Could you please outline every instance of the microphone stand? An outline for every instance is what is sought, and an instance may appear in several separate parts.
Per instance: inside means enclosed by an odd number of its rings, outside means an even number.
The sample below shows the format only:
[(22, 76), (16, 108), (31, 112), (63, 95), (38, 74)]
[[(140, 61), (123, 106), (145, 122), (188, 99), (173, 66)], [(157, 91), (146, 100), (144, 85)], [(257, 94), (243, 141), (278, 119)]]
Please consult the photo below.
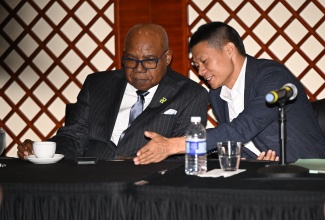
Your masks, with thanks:
[(281, 152), (280, 153), (281, 161), (281, 165), (285, 165), (286, 157), (285, 153), (286, 151), (286, 139), (287, 141), (286, 132), (286, 114), (284, 109), (285, 103), (285, 101), (281, 101), (280, 103), (279, 101), (279, 111), (278, 115), (279, 121), (279, 127), (280, 135), (279, 133), (280, 143), (280, 148)]
[(280, 150), (281, 164), (277, 164), (267, 165), (266, 167), (262, 168), (257, 171), (260, 174), (264, 176), (273, 177), (287, 178), (288, 177), (296, 177), (305, 175), (309, 173), (309, 170), (303, 167), (295, 165), (286, 164), (286, 142), (287, 138), (286, 121), (286, 115), (284, 107), (286, 102), (285, 98), (284, 100), (279, 100), (279, 111), (278, 115), (279, 119), (279, 132), (280, 146)]

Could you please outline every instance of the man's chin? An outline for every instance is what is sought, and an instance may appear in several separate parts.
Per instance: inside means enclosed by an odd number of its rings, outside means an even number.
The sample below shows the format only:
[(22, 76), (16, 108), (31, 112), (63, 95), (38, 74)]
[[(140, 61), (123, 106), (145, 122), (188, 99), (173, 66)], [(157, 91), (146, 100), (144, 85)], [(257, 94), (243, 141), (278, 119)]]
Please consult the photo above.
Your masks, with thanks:
[(211, 81), (208, 83), (211, 89), (218, 89), (221, 85), (217, 82)]
[(152, 86), (152, 85), (150, 80), (134, 80), (132, 83), (132, 87), (133, 85), (136, 89), (140, 90), (145, 91), (149, 90)]

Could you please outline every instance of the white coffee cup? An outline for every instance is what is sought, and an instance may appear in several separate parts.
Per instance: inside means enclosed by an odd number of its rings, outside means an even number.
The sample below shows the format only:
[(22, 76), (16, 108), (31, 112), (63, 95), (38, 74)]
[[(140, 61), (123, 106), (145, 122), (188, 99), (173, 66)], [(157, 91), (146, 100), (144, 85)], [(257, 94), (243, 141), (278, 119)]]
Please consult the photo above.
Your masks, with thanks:
[(33, 143), (33, 151), (34, 155), (38, 158), (53, 158), (53, 157), (55, 154), (56, 148), (56, 144), (55, 142), (45, 141), (37, 141)]

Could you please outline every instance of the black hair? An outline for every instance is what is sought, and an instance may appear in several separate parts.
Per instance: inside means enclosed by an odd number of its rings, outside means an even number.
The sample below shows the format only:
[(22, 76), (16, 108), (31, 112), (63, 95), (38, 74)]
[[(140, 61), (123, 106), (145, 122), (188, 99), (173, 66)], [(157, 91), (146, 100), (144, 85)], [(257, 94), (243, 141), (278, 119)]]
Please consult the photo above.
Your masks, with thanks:
[(207, 41), (209, 46), (211, 46), (217, 49), (222, 49), (223, 46), (229, 42), (232, 42), (235, 46), (241, 55), (245, 56), (246, 54), (245, 48), (242, 40), (237, 31), (229, 25), (222, 22), (211, 22), (202, 25), (198, 29), (193, 35), (190, 40), (189, 47), (191, 49), (196, 45), (204, 41)]

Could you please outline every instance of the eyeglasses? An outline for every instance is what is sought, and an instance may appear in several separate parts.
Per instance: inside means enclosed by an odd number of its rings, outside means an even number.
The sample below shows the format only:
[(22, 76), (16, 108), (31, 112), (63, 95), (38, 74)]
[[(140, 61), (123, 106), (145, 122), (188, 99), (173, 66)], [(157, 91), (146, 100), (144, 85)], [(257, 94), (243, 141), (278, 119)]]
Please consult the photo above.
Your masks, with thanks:
[(163, 55), (169, 50), (167, 49), (158, 59), (154, 59), (138, 60), (130, 58), (122, 58), (122, 62), (125, 68), (128, 68), (135, 69), (138, 65), (140, 63), (144, 69), (155, 69), (157, 67), (158, 63)]

